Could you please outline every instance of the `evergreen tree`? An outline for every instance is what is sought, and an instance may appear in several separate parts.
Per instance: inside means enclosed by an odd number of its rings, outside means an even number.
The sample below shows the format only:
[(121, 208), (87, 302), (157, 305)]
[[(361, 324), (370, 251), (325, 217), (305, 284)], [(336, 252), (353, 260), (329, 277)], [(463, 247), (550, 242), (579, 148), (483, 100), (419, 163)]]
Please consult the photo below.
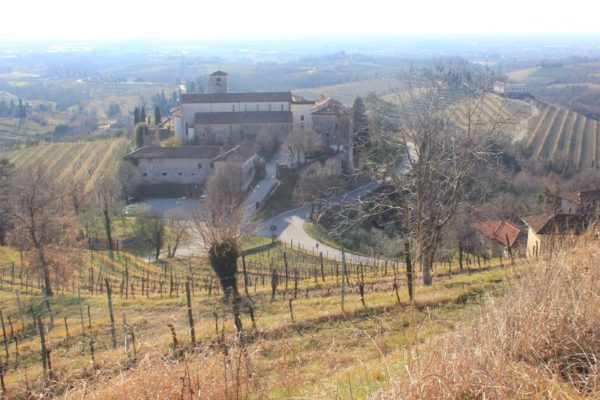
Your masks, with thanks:
[(136, 147), (139, 148), (143, 147), (144, 143), (144, 135), (146, 134), (148, 127), (145, 123), (141, 122), (135, 126), (134, 131), (134, 135)]
[(136, 126), (140, 121), (140, 111), (138, 107), (136, 106), (134, 110), (134, 126)]
[(26, 115), (25, 110), (25, 109), (22, 103), (22, 99), (20, 97), (19, 99), (19, 105), (18, 112), (18, 116), (20, 119), (24, 119)]
[[(106, 113), (108, 117), (113, 117), (119, 115), (121, 112), (120, 106), (116, 103), (112, 102), (109, 106)], [(135, 119), (135, 114), (134, 117)]]
[(159, 106), (157, 106), (159, 105), (155, 106), (155, 111), (154, 109), (155, 117), (155, 124), (156, 126), (160, 125), (161, 121), (161, 114)]
[(357, 97), (353, 105), (353, 139), (355, 152), (359, 158), (365, 157), (364, 156), (369, 147), (370, 138), (369, 129), (369, 122), (364, 103), (361, 97)]

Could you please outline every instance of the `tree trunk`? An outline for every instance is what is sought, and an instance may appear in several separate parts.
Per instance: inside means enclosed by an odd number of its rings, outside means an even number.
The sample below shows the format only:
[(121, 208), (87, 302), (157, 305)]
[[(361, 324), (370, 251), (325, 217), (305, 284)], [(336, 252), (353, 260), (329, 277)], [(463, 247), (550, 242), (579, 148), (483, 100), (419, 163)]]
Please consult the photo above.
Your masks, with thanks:
[(432, 285), (432, 278), (431, 263), (431, 259), (429, 255), (425, 253), (422, 257), (423, 273), (423, 284), (428, 286)]
[(103, 209), (104, 222), (106, 237), (107, 235), (107, 244), (110, 258), (112, 259), (113, 255), (112, 231), (110, 216), (110, 211), (106, 205)]
[(176, 252), (179, 244), (179, 239), (176, 239), (174, 245), (170, 254), (170, 257), (175, 257)]
[(45, 263), (43, 266), (43, 273), (44, 285), (45, 295), (48, 296), (53, 296), (53, 292), (51, 286), (50, 275), (49, 266)]
[(234, 324), (238, 333), (242, 332), (241, 308), (242, 300), (237, 287), (237, 266), (238, 252), (236, 244), (232, 241), (226, 240), (214, 244), (209, 251), (209, 259), (211, 266), (217, 275), (219, 279), (226, 300), (231, 301), (232, 308), (232, 312), (234, 316)]

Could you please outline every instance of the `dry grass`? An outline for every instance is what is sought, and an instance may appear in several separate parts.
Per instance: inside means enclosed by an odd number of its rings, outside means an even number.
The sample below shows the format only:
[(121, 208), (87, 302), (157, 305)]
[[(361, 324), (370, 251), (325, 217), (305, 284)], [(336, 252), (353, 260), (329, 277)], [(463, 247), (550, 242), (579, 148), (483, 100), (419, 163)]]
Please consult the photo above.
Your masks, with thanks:
[(471, 324), (460, 328), (450, 335), (429, 344), (433, 350), (422, 355), (415, 347), (414, 356), (407, 366), (405, 375), (396, 377), (392, 388), (378, 394), (375, 398), (462, 399), (575, 399), (600, 398), (600, 369), (597, 364), (600, 353), (600, 300), (598, 287), (600, 252), (598, 239), (587, 238), (585, 244), (578, 245), (574, 250), (562, 252), (551, 261), (509, 284), (504, 296), (498, 298), (490, 297), (483, 306), (481, 316)]
[[(115, 379), (107, 376), (96, 380), (89, 386), (87, 385), (64, 395), (64, 399), (81, 399), (87, 397), (98, 399), (212, 399), (216, 400), (225, 399), (247, 398), (249, 392), (254, 392), (258, 391), (252, 371), (251, 355), (245, 349), (238, 346), (227, 346), (227, 351), (223, 351), (220, 357), (205, 357), (200, 354), (189, 360), (186, 355), (179, 357), (172, 356), (166, 357), (157, 352), (145, 355), (131, 372), (121, 371), (119, 378)], [(210, 348), (205, 351), (210, 352)]]

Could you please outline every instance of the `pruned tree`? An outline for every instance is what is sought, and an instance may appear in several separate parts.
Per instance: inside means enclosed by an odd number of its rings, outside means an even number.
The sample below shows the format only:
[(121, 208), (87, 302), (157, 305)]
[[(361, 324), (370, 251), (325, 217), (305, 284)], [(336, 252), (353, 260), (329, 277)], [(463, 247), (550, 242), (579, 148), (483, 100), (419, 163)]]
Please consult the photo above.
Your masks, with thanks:
[(12, 241), (15, 246), (30, 253), (32, 257), (31, 264), (37, 272), (42, 275), (45, 295), (49, 296), (53, 294), (51, 283), (51, 271), (60, 267), (58, 260), (70, 244), (74, 242), (75, 220), (62, 186), (52, 185), (52, 181), (45, 166), (40, 165), (19, 172), (15, 178), (14, 190), (11, 191), (11, 220), (14, 225), (14, 230), (11, 236)]
[(144, 214), (139, 215), (137, 219), (138, 227), (138, 232), (141, 238), (152, 247), (155, 256), (155, 260), (159, 259), (161, 249), (164, 247), (166, 236), (166, 226), (163, 217), (159, 214), (155, 212), (149, 212)]
[(211, 266), (218, 278), (224, 293), (225, 300), (231, 301), (235, 327), (239, 334), (242, 330), (241, 310), (242, 300), (237, 285), (237, 263), (241, 238), (249, 232), (250, 226), (249, 219), (245, 214), (245, 206), (243, 194), (240, 190), (239, 179), (239, 170), (232, 165), (217, 169), (208, 181), (206, 187), (207, 199), (193, 215), (193, 228), (196, 233), (200, 244), (206, 252)]
[[(395, 219), (400, 219), (404, 230), (403, 234), (416, 245), (416, 259), (421, 261), (424, 285), (432, 284), (432, 266), (443, 229), (453, 217), (459, 208), (469, 201), (469, 194), (476, 183), (477, 168), (488, 166), (493, 156), (493, 139), (498, 127), (497, 121), (489, 116), (483, 117), (483, 100), (489, 90), (489, 83), (484, 75), (474, 79), (472, 74), (464, 69), (458, 70), (443, 66), (431, 71), (410, 74), (408, 88), (398, 100), (399, 117), (397, 129), (386, 129), (385, 125), (375, 124), (370, 136), (369, 149), (363, 153), (367, 160), (365, 164), (374, 177), (383, 179), (382, 189), (358, 202), (362, 213), (368, 217), (392, 212)], [(463, 117), (459, 119), (453, 113), (453, 107), (459, 107)]]

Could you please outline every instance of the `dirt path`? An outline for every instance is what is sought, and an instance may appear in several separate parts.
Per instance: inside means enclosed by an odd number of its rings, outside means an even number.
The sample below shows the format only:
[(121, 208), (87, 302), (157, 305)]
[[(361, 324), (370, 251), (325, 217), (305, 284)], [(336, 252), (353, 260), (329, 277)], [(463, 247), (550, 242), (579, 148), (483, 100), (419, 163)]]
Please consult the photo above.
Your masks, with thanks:
[(531, 112), (529, 116), (527, 118), (523, 119), (519, 122), (520, 126), (520, 130), (518, 135), (515, 141), (519, 141), (524, 140), (528, 131), (528, 124), (529, 120), (539, 115), (540, 110), (533, 104), (529, 104), (529, 105)]

